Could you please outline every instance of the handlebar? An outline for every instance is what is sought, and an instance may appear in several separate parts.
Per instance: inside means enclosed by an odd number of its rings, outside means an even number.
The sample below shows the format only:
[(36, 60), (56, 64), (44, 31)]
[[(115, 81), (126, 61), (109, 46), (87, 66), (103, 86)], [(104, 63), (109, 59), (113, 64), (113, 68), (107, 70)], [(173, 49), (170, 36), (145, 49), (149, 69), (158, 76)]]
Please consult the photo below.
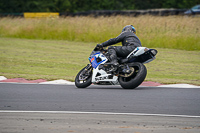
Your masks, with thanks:
[(103, 53), (106, 53), (107, 51), (107, 49), (103, 48), (99, 48), (95, 47), (93, 51), (99, 51)]

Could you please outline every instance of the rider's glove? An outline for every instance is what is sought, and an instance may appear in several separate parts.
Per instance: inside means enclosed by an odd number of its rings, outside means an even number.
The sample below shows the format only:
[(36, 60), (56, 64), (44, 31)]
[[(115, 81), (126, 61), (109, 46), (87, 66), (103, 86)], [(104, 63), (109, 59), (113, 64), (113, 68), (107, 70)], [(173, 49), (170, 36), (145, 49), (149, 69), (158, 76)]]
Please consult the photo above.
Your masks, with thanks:
[(102, 50), (103, 49), (103, 45), (101, 44), (97, 44), (95, 48), (95, 50)]

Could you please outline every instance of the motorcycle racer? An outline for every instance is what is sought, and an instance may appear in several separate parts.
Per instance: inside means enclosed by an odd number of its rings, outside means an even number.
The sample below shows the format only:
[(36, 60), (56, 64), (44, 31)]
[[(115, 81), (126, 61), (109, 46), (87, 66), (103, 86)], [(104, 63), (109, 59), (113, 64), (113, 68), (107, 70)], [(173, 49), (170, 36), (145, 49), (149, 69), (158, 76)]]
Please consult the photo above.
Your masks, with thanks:
[[(141, 42), (137, 36), (136, 35), (136, 29), (131, 25), (126, 25), (122, 30), (121, 34), (115, 38), (112, 38), (100, 44), (97, 44), (96, 49), (103, 49), (101, 48), (109, 46), (108, 49), (109, 58), (110, 62), (106, 65), (111, 64), (116, 68), (110, 71), (112, 72), (116, 71), (119, 64), (117, 60), (117, 57), (126, 57), (132, 51), (137, 47), (142, 47)], [(111, 46), (109, 45), (113, 45), (118, 43), (121, 42), (122, 42), (122, 46)]]

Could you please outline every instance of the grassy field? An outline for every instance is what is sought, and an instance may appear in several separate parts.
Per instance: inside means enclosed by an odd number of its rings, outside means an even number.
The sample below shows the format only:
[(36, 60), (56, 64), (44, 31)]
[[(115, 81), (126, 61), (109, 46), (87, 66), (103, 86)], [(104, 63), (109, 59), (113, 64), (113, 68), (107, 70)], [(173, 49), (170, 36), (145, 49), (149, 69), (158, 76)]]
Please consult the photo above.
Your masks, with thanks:
[[(90, 54), (96, 43), (73, 42), (61, 40), (42, 40), (24, 39), (6, 38), (0, 37), (0, 75), (6, 76), (8, 78), (20, 78), (18, 77), (29, 79), (48, 79), (46, 80), (63, 79), (73, 81), (78, 71), (88, 63), (89, 63), (88, 58)], [(150, 63), (146, 64), (148, 70), (147, 81), (153, 81), (163, 83), (187, 83), (191, 84), (200, 85), (200, 51), (190, 51), (180, 50), (161, 48), (156, 48), (159, 52), (156, 60)]]
[(35, 19), (13, 18), (0, 18), (0, 37), (9, 37), (20, 38), (35, 39), (58, 40), (64, 40), (82, 42), (91, 42), (100, 43), (119, 35), (123, 27), (130, 24), (134, 25), (137, 30), (137, 34), (141, 41), (144, 46), (151, 47), (168, 48), (186, 50), (200, 50), (200, 18), (198, 17), (169, 16), (167, 17), (145, 16), (135, 17), (115, 16), (117, 17), (100, 17), (96, 18), (92, 17), (70, 17), (54, 19)]

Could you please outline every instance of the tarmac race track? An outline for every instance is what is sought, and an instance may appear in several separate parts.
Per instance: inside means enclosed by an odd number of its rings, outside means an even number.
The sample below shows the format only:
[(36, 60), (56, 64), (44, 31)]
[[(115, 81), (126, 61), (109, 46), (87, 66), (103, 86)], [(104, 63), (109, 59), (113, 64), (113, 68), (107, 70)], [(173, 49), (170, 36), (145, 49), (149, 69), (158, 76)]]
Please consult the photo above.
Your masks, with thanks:
[(170, 133), (174, 132), (179, 133), (200, 133), (200, 88), (179, 88), (157, 87), (145, 87), (141, 86), (133, 90), (125, 90), (118, 86), (97, 86), (93, 85), (85, 89), (78, 89), (73, 85), (58, 85), (36, 84), (32, 84), (0, 83), (0, 133), (11, 133), (15, 132), (26, 133), (57, 133), (78, 132), (85, 133), (96, 132), (94, 133), (117, 132), (146, 133), (152, 132), (157, 133)]

